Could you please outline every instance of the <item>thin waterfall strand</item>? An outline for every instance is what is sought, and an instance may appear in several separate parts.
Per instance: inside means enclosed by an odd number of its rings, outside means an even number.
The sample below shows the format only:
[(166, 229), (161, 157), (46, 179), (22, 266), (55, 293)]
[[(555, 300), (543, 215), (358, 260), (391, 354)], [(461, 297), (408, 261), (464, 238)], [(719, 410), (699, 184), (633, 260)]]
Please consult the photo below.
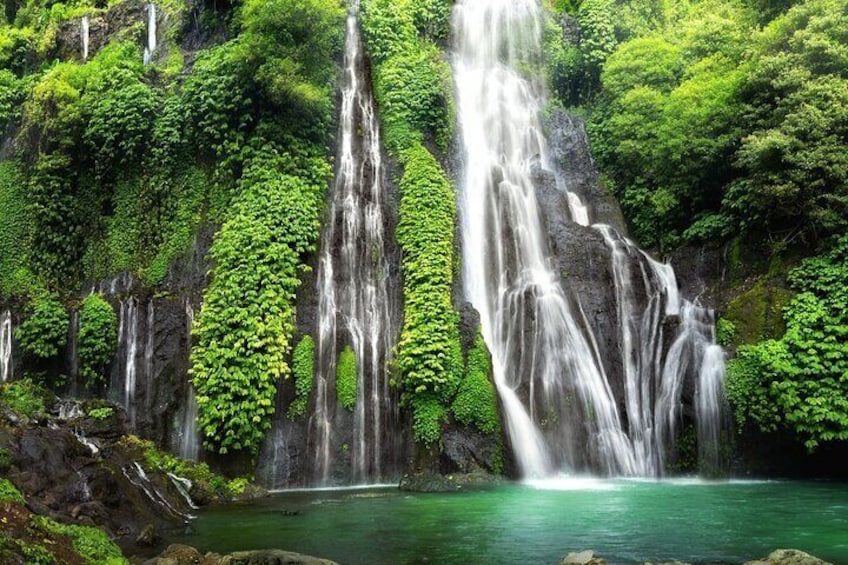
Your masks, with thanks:
[(151, 63), (158, 46), (157, 33), (157, 9), (154, 3), (148, 3), (148, 10), (147, 35), (147, 44), (144, 51), (143, 58), (144, 65), (147, 65)]
[(0, 383), (8, 382), (13, 376), (13, 331), (12, 316), (10, 310), (5, 310), (0, 318)]
[[(198, 460), (200, 453), (200, 440), (197, 428), (198, 408), (194, 386), (189, 378), (186, 388), (186, 395), (181, 429), (179, 439), (179, 454), (182, 459)], [(186, 298), (185, 303), (186, 335), (187, 351), (190, 356), (192, 341), (192, 329), (194, 317), (194, 311), (190, 300)]]
[(88, 60), (89, 54), (90, 32), (90, 23), (88, 14), (81, 17), (81, 43), (82, 59), (84, 62)]

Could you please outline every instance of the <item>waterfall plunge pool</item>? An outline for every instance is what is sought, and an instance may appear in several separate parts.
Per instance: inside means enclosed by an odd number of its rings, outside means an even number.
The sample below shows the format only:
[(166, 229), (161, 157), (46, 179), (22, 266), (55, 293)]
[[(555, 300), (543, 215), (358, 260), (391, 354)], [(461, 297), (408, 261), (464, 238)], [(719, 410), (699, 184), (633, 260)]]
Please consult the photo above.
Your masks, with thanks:
[(207, 551), (224, 552), (276, 548), (332, 559), (344, 564), (557, 564), (567, 552), (592, 549), (610, 564), (678, 560), (694, 563), (739, 563), (761, 557), (778, 548), (798, 548), (835, 564), (848, 564), (848, 485), (836, 483), (749, 481), (708, 482), (695, 479), (662, 481), (585, 479), (554, 480), (503, 486), (484, 491), (444, 494), (405, 493), (393, 488), (376, 488), (283, 492), (249, 503), (237, 503), (204, 511), (191, 523), (195, 533), (174, 540)]

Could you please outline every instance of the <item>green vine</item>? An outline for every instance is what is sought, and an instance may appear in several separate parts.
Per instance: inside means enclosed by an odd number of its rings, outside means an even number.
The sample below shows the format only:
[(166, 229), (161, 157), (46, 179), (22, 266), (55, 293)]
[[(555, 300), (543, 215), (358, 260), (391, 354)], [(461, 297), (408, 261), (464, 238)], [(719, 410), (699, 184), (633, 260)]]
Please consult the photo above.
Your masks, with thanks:
[(64, 307), (55, 295), (46, 294), (36, 297), (31, 306), (31, 313), (27, 319), (23, 321), (17, 330), (16, 336), (21, 349), (27, 354), (41, 360), (48, 360), (57, 357), (64, 347), (67, 339), (69, 326), (69, 316)]
[(306, 414), (310, 395), (314, 385), (314, 339), (306, 334), (295, 347), (292, 358), (292, 370), (295, 386), (295, 398), (287, 409), (287, 415), (290, 420), (299, 420), (304, 418)]

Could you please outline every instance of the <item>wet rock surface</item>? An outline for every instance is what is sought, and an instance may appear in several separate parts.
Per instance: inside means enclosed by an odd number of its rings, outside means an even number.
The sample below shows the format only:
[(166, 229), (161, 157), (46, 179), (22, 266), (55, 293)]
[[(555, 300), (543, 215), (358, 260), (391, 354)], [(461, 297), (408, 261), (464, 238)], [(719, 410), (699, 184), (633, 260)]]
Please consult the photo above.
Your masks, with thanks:
[(336, 562), (293, 552), (278, 550), (245, 551), (224, 555), (213, 553), (202, 554), (195, 548), (184, 545), (175, 544), (170, 546), (159, 556), (144, 562), (144, 565), (283, 565), (337, 565)]
[[(127, 554), (156, 546), (160, 534), (181, 526), (187, 518), (190, 508), (167, 478), (157, 473), (148, 475), (136, 470), (137, 457), (120, 442), (113, 439), (121, 436), (125, 431), (123, 418), (119, 417), (98, 421), (80, 412), (75, 417), (63, 420), (51, 416), (40, 422), (30, 422), (14, 428), (6, 427), (0, 435), (0, 442), (10, 455), (10, 465), (5, 475), (23, 494), (31, 511), (63, 523), (100, 527), (116, 541)], [(89, 445), (99, 445), (96, 453)], [(120, 407), (112, 407), (117, 414)]]

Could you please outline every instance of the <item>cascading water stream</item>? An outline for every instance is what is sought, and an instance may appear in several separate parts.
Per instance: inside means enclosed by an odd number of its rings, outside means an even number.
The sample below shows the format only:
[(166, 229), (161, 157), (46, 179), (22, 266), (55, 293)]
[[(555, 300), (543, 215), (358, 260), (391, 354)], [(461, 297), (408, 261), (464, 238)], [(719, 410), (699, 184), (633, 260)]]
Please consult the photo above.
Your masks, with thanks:
[(121, 365), (124, 381), (122, 400), (128, 416), (130, 427), (134, 429), (136, 422), (136, 382), (138, 362), (138, 307), (137, 301), (134, 297), (130, 297), (121, 302), (119, 317), (119, 347), (123, 346), (124, 354)]
[(313, 481), (323, 485), (330, 481), (334, 463), (333, 442), (337, 424), (336, 366), (341, 348), (346, 345), (352, 348), (356, 362), (356, 396), (350, 452), (351, 478), (354, 483), (373, 482), (395, 475), (397, 404), (394, 393), (390, 390), (387, 366), (399, 330), (395, 312), (397, 299), (389, 289), (389, 263), (386, 243), (385, 188), (378, 120), (365, 69), (357, 20), (358, 2), (353, 2), (347, 20), (336, 177), (327, 225), (322, 236), (322, 252), (318, 271), (319, 319), (315, 389), (316, 406), (310, 421), (310, 440), (313, 463)]
[(150, 64), (156, 51), (158, 45), (157, 41), (157, 9), (154, 3), (148, 3), (148, 10), (147, 37), (147, 44), (144, 51), (143, 58), (144, 65)]
[[(186, 389), (186, 396), (179, 440), (179, 456), (184, 459), (198, 460), (200, 453), (200, 439), (197, 428), (198, 406), (193, 385), (189, 379)], [(187, 349), (190, 355), (192, 340), (192, 329), (194, 317), (194, 311), (190, 301), (187, 297), (185, 304), (185, 309), (187, 328)]]
[(74, 310), (71, 316), (69, 331), (68, 348), (68, 363), (69, 371), (70, 391), (71, 397), (78, 397), (80, 390), (79, 381), (78, 383), (79, 369), (79, 310)]
[[(465, 294), (481, 315), (483, 334), (491, 351), (496, 384), (504, 406), (507, 428), (524, 476), (544, 476), (563, 466), (578, 468), (590, 463), (579, 453), (584, 440), (576, 431), (576, 422), (561, 417), (561, 407), (578, 402), (582, 406), (591, 406), (591, 417), (586, 420), (591, 438), (589, 458), (603, 466), (608, 473), (640, 473), (629, 439), (624, 432), (609, 385), (595, 352), (578, 325), (551, 264), (529, 168), (547, 151), (539, 117), (544, 101), (544, 86), (520, 74), (517, 68), (539, 65), (542, 10), (533, 0), (493, 0), (489, 2), (463, 1), (457, 4), (454, 21), (457, 44), (454, 66), (464, 164), (461, 199)], [(527, 409), (519, 398), (527, 395)]]
[(81, 17), (81, 44), (82, 58), (83, 62), (87, 61), (89, 55), (90, 33), (90, 28), (89, 30), (90, 22), (88, 14)]
[[(678, 420), (684, 377), (699, 379), (698, 417), (717, 422), (723, 374), (723, 358), (697, 322), (707, 311), (680, 299), (672, 267), (654, 261), (609, 226), (593, 226), (603, 236), (610, 251), (619, 334), (615, 339), (622, 358), (622, 386), (614, 387), (606, 372), (592, 328), (578, 297), (566, 294), (541, 219), (532, 172), (538, 165), (551, 170), (540, 118), (545, 103), (543, 82), (530, 76), (541, 67), (542, 8), (536, 0), (461, 0), (456, 6), (454, 16), (454, 68), (463, 164), (461, 203), (465, 295), (480, 313), (483, 333), (492, 355), (495, 382), (504, 407), (506, 428), (523, 476), (539, 477), (561, 470), (591, 470), (613, 475), (659, 475)], [(584, 226), (590, 225), (590, 213), (577, 194), (566, 192), (572, 222)], [(665, 346), (664, 323), (679, 316), (681, 320), (670, 349)], [(557, 177), (557, 188), (565, 191), (564, 182)]]
[(12, 356), (13, 350), (13, 328), (11, 312), (7, 309), (0, 317), (0, 383), (4, 383), (13, 377), (13, 360)]

